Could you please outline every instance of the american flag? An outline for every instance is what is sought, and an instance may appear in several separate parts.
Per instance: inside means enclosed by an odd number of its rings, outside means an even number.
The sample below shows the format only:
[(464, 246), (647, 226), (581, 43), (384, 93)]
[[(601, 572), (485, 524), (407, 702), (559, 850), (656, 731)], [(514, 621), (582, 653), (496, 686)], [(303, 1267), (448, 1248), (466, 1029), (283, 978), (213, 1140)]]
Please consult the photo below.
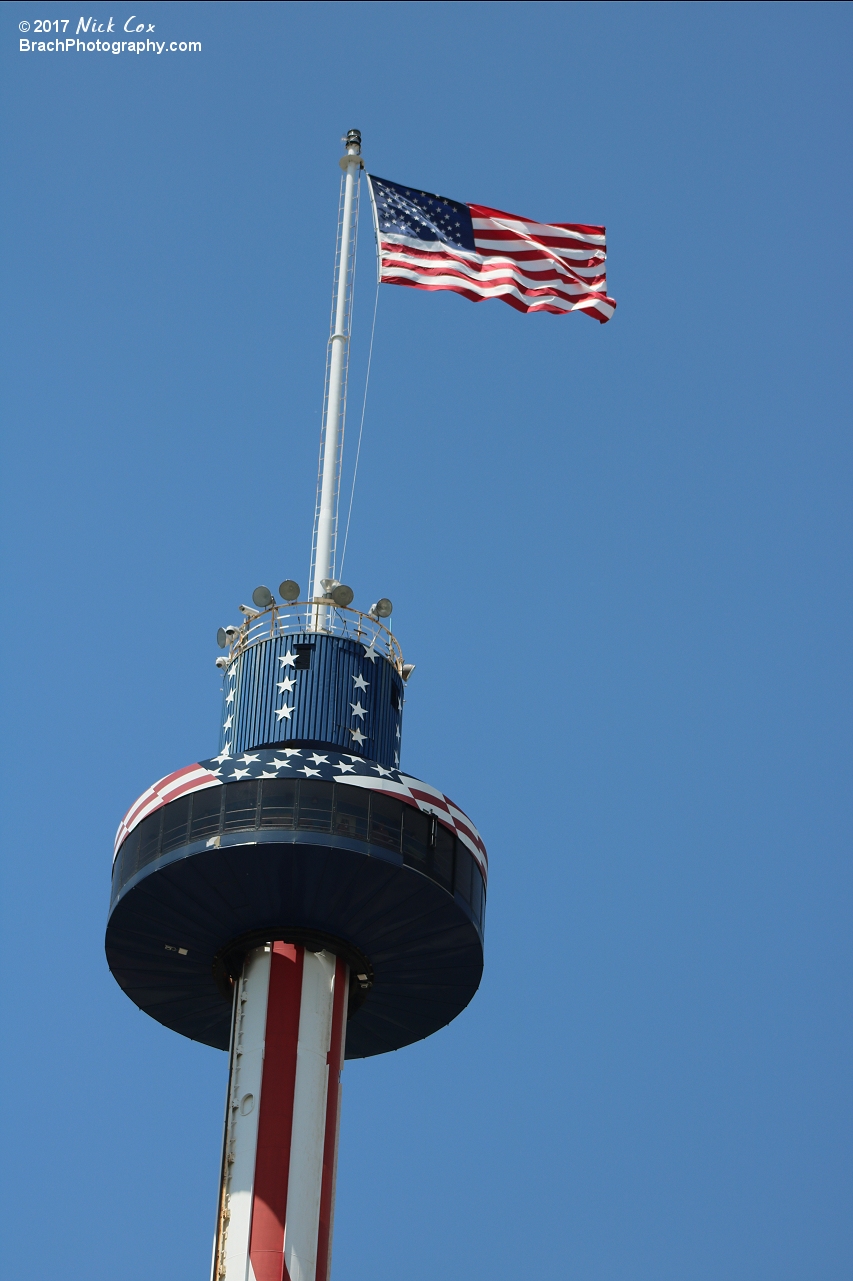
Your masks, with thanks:
[(484, 206), (462, 203), (372, 176), (368, 177), (380, 255), (380, 281), (428, 290), (452, 290), (474, 301), (497, 297), (522, 312), (543, 311), (562, 313), (581, 309), (603, 323), (611, 318), (617, 303), (606, 294), (605, 263), (606, 253), (604, 226), (562, 223), (544, 224)]

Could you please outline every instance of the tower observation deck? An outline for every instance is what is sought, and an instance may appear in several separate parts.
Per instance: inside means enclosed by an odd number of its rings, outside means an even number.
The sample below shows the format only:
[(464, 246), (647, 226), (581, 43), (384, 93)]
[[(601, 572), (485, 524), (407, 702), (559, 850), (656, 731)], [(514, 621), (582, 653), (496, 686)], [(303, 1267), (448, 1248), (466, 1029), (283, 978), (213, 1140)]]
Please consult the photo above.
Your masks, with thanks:
[(111, 972), (132, 1001), (166, 1027), (229, 1053), (229, 1079), (212, 1281), (329, 1281), (341, 1073), (344, 1058), (361, 1058), (401, 1048), (443, 1027), (466, 1007), (482, 974), (487, 862), (483, 841), (468, 816), (440, 790), (400, 771), (404, 695), (412, 670), (386, 622), (392, 607), (384, 598), (365, 612), (351, 608), (352, 592), (333, 577), (336, 527), (360, 135), (350, 130), (345, 157), (323, 434), (312, 590), (305, 601), (291, 579), (277, 593), (257, 587), (239, 625), (219, 629), (223, 697), (219, 751), (158, 779), (127, 811), (116, 836), (106, 950)]

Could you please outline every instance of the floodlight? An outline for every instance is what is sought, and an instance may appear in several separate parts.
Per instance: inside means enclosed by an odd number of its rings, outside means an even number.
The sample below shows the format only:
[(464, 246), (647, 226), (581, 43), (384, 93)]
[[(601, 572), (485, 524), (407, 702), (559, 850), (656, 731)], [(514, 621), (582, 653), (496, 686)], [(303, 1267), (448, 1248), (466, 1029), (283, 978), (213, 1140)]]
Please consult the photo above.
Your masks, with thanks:
[(393, 608), (392, 602), (387, 598), (381, 598), (371, 606), (369, 613), (378, 618), (384, 618), (388, 617), (392, 614)]
[(266, 586), (260, 585), (254, 591), (252, 597), (253, 603), (262, 610), (267, 608), (274, 603), (272, 594)]
[(220, 627), (217, 632), (217, 642), (219, 647), (225, 649), (228, 643), (228, 639), (224, 628)]
[(345, 607), (349, 605), (353, 599), (354, 595), (353, 591), (348, 585), (339, 584), (330, 591), (330, 595), (335, 604), (341, 607)]
[(416, 665), (412, 663), (408, 663), (402, 665), (402, 676), (404, 681), (408, 681), (409, 678), (414, 670)]
[(296, 601), (298, 599), (301, 590), (299, 585), (294, 580), (283, 580), (279, 587), (279, 593), (283, 600), (289, 603)]

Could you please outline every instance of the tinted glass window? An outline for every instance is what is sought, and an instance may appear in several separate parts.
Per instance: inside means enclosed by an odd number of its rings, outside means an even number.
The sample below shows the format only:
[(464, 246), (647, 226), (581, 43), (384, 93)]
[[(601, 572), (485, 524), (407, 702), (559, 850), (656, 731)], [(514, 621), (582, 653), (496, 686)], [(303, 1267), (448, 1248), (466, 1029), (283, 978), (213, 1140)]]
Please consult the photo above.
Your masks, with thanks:
[(261, 798), (261, 826), (278, 827), (292, 827), (294, 822), (297, 788), (297, 781), (288, 779), (263, 780)]
[(484, 898), (484, 886), (476, 861), (472, 860), (472, 894), (471, 905), (474, 916), (478, 923), (481, 923)]
[(401, 842), (401, 828), (403, 804), (395, 799), (375, 793), (371, 796), (370, 841), (379, 845), (399, 851)]
[(294, 646), (295, 654), (295, 660), (294, 667), (298, 670), (305, 670), (309, 668), (311, 664), (311, 658), (313, 649), (313, 645), (307, 644), (297, 644)]
[(435, 836), (434, 859), (432, 874), (435, 879), (446, 888), (450, 889), (453, 884), (455, 850), (458, 843), (454, 835), (437, 820), (435, 826)]
[(140, 837), (138, 867), (140, 868), (156, 858), (158, 852), (161, 822), (163, 812), (162, 808), (148, 817), (139, 825)]
[(225, 789), (225, 814), (223, 827), (224, 831), (252, 828), (256, 826), (257, 799), (258, 785), (256, 781), (243, 781), (228, 784)]
[(190, 797), (186, 796), (178, 799), (167, 805), (163, 812), (163, 823), (161, 847), (161, 853), (165, 853), (186, 843), (188, 826), (190, 803)]
[(470, 904), (472, 892), (472, 857), (460, 841), (457, 852), (454, 889)]
[(298, 826), (302, 829), (331, 832), (333, 784), (317, 780), (300, 781), (299, 812)]
[(140, 837), (140, 829), (138, 825), (130, 834), (122, 845), (117, 858), (114, 873), (114, 885), (121, 885), (134, 875), (138, 867), (138, 856)]
[(193, 793), (192, 798), (190, 839), (194, 840), (218, 833), (219, 829), (221, 807), (224, 789), (217, 786), (209, 788)]
[(341, 785), (335, 785), (335, 831), (342, 835), (365, 841), (368, 839), (368, 825), (369, 793), (363, 789)]
[(428, 864), (431, 860), (431, 838), (433, 823), (432, 817), (408, 805), (403, 806), (403, 855), (406, 862), (422, 871), (428, 871)]

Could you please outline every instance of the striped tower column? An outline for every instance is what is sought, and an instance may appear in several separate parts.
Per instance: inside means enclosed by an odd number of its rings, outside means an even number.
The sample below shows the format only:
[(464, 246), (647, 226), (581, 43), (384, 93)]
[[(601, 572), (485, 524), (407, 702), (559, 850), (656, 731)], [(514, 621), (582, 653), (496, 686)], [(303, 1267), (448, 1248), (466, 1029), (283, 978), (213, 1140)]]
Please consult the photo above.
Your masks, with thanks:
[(327, 951), (315, 953), (297, 945), (275, 941), (248, 954), (236, 991), (219, 1215), (212, 1274), (213, 1281), (329, 1281), (340, 1104), (340, 1075), (343, 1065), (349, 974), (348, 964)]

